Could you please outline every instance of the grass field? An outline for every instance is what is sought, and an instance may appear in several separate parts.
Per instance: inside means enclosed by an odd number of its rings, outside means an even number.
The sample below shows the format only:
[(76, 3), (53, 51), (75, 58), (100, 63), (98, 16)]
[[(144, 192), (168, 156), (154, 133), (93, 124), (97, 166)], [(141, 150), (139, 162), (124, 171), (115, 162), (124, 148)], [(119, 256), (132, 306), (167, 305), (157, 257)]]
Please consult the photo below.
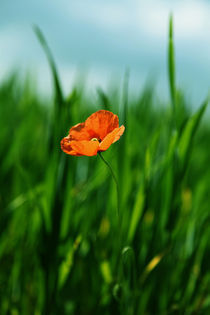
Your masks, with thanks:
[[(147, 85), (139, 97), (133, 97), (128, 90), (128, 73), (124, 79), (122, 90), (103, 91), (99, 88), (94, 95), (89, 95), (78, 85), (70, 91), (68, 96), (64, 96), (52, 56), (40, 31), (35, 30), (50, 63), (54, 86), (54, 99), (47, 99), (40, 95), (30, 78), (22, 82), (17, 73), (2, 81), (0, 87), (0, 261), (0, 314), (24, 315), (35, 314), (80, 314), (84, 315), (101, 314), (152, 314), (210, 314), (210, 272), (209, 268), (210, 254), (210, 214), (209, 210), (210, 200), (210, 150), (209, 146), (210, 132), (209, 116), (205, 111), (208, 101), (206, 96), (197, 111), (193, 111), (181, 90), (176, 88), (172, 19), (169, 34), (169, 86), (171, 98), (166, 105), (157, 100), (152, 87)], [(118, 224), (116, 187), (108, 168), (99, 157), (76, 157), (67, 155), (60, 150), (60, 140), (67, 134), (70, 127), (85, 120), (89, 115), (99, 109), (109, 110), (119, 115), (120, 123), (125, 125), (126, 131), (120, 140), (103, 153), (103, 157), (111, 164), (118, 181), (120, 198), (121, 233)]]

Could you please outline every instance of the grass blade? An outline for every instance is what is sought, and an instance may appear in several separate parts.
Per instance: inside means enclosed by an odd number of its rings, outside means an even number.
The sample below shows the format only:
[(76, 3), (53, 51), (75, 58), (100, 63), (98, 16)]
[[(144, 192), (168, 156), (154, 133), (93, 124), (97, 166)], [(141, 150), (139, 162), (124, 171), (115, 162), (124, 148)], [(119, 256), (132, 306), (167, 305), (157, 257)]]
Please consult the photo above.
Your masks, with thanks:
[(178, 147), (179, 156), (181, 161), (182, 167), (185, 168), (187, 160), (189, 159), (189, 154), (192, 146), (192, 142), (195, 134), (199, 126), (202, 117), (205, 111), (209, 101), (205, 101), (199, 110), (187, 121), (183, 131), (180, 137)]
[(170, 90), (171, 100), (173, 108), (173, 110), (175, 110), (176, 104), (176, 93), (175, 74), (175, 54), (174, 50), (173, 31), (173, 18), (171, 14), (169, 21), (169, 32), (168, 51), (168, 66), (169, 80)]
[(46, 55), (47, 59), (49, 63), (53, 78), (56, 94), (56, 98), (57, 102), (61, 107), (64, 103), (64, 99), (62, 90), (58, 74), (54, 59), (51, 52), (46, 40), (40, 28), (36, 25), (34, 25), (33, 29)]

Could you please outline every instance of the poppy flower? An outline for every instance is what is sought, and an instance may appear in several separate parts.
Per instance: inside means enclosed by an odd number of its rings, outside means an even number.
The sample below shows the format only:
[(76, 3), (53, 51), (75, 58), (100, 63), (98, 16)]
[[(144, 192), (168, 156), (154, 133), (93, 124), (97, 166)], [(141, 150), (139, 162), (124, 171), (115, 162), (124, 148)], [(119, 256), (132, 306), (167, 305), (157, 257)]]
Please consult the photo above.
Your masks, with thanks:
[(61, 149), (66, 153), (71, 155), (80, 156), (84, 155), (87, 156), (92, 156), (97, 155), (98, 152), (105, 151), (109, 148), (111, 144), (117, 141), (123, 133), (125, 129), (123, 125), (119, 128), (119, 121), (118, 116), (109, 111), (105, 110), (99, 110), (87, 118), (85, 122), (77, 124), (70, 129), (68, 136), (61, 140)]

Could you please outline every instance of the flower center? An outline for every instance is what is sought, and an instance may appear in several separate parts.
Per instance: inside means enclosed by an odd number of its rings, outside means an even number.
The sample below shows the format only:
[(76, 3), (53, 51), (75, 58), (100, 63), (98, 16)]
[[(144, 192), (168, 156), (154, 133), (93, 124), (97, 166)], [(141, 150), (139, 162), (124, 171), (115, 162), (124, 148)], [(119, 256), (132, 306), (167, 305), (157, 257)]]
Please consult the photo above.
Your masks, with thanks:
[(96, 141), (101, 142), (101, 140), (97, 138), (92, 138), (91, 141)]

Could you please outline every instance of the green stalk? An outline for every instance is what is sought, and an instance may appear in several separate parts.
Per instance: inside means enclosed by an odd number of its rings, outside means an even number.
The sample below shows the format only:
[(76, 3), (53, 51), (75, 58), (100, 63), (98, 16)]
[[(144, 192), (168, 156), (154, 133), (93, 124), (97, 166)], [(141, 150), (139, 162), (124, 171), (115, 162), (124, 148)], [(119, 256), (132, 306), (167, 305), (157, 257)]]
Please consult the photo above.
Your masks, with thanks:
[(111, 174), (116, 186), (117, 198), (117, 213), (119, 229), (119, 237), (121, 240), (121, 222), (120, 205), (120, 194), (118, 182), (116, 176), (113, 171), (112, 167), (111, 166), (104, 158), (101, 152), (99, 152), (99, 155), (103, 162), (105, 163), (109, 170)]
[(176, 131), (177, 129), (176, 114), (177, 101), (176, 103), (176, 85), (175, 66), (175, 52), (173, 36), (173, 17), (171, 13), (169, 21), (169, 30), (168, 49), (168, 69), (169, 83), (170, 93), (172, 108), (172, 125), (173, 131)]
[(169, 78), (170, 92), (173, 109), (175, 112), (176, 102), (176, 92), (175, 73), (175, 53), (173, 37), (173, 17), (174, 16), (170, 15), (169, 26), (169, 32), (168, 51), (168, 70)]

